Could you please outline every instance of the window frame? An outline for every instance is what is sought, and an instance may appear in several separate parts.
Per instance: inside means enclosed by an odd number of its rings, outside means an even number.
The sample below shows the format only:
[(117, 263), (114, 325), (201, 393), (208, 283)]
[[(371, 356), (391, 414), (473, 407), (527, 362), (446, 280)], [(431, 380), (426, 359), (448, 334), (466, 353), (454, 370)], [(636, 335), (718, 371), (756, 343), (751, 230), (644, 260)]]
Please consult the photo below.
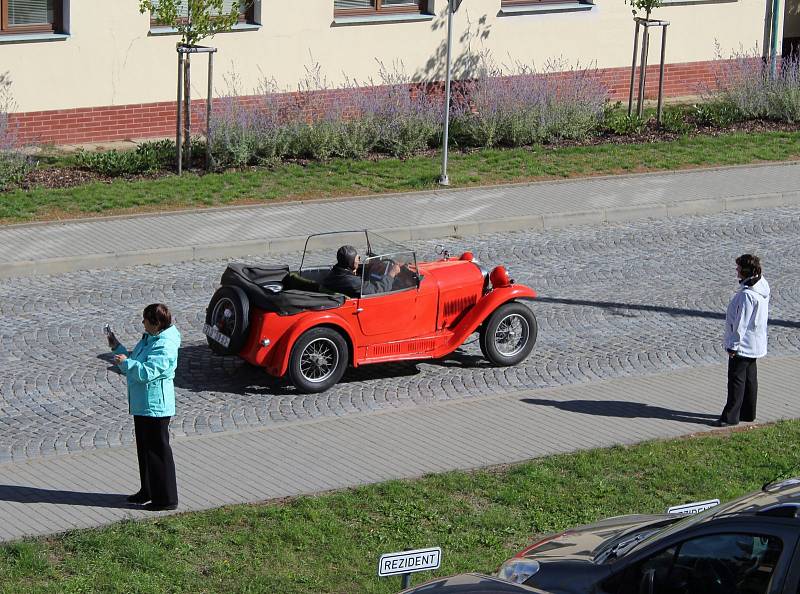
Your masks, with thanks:
[[(238, 24), (256, 24), (256, 1), (251, 1), (248, 7), (245, 11), (240, 11), (239, 16)], [(151, 12), (150, 19), (150, 25), (151, 29), (154, 28), (168, 26), (154, 18), (153, 14)]]
[(54, 0), (53, 5), (53, 23), (21, 25), (9, 25), (9, 0), (0, 0), (0, 36), (7, 35), (14, 35), (58, 33), (63, 30), (63, 16), (64, 4), (63, 0)]
[(530, 7), (534, 6), (559, 4), (582, 3), (582, 0), (501, 0), (501, 10), (504, 8)]
[(414, 0), (415, 5), (411, 6), (399, 6), (383, 7), (383, 0), (374, 0), (376, 6), (369, 8), (362, 8), (346, 9), (336, 8), (334, 3), (334, 17), (363, 16), (377, 16), (395, 14), (422, 14), (428, 6), (428, 0)]

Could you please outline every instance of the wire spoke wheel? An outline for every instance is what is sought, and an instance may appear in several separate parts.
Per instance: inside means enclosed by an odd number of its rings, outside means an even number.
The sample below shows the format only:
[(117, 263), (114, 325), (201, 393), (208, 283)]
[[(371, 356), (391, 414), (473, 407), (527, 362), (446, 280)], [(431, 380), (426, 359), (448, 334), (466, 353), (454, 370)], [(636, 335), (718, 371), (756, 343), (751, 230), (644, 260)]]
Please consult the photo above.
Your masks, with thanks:
[(480, 333), (480, 345), (482, 353), (491, 364), (497, 366), (503, 366), (516, 365), (529, 356), (538, 336), (538, 327), (536, 319), (532, 311), (524, 304), (514, 301), (510, 301), (498, 307), (481, 326)]
[(530, 328), (528, 322), (524, 317), (516, 313), (513, 313), (503, 318), (498, 325), (494, 335), (494, 339), (496, 347), (500, 354), (506, 357), (513, 357), (523, 350), (529, 340)]
[(218, 300), (212, 311), (211, 318), (211, 325), (215, 326), (221, 333), (229, 337), (232, 336), (237, 326), (237, 317), (236, 308), (231, 299), (225, 297)]
[(300, 371), (303, 377), (308, 381), (314, 383), (319, 383), (325, 381), (332, 376), (338, 365), (339, 359), (339, 351), (335, 343), (328, 338), (322, 337), (314, 340), (309, 343), (302, 352), (300, 359)]

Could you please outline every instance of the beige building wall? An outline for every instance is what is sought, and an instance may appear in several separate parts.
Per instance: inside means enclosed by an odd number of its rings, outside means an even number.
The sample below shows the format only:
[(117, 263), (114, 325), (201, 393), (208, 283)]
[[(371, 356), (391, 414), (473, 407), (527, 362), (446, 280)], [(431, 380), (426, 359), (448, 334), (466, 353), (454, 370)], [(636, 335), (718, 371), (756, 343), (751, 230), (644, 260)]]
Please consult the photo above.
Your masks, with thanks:
[[(273, 78), (282, 89), (294, 90), (312, 64), (317, 62), (332, 87), (342, 83), (346, 76), (363, 83), (379, 79), (379, 60), (389, 67), (401, 60), (407, 73), (417, 80), (439, 79), (443, 76), (446, 27), (445, 0), (432, 0), (435, 19), (424, 21), (334, 26), (333, 0), (261, 1), (261, 28), (222, 34), (207, 42), (219, 48), (215, 68), (216, 93), (224, 94), (232, 77), (241, 92), (251, 94), (263, 78)], [(0, 73), (9, 72), (18, 112), (169, 101), (175, 98), (176, 72), (175, 35), (157, 36), (149, 34), (149, 16), (139, 14), (137, 0), (113, 0), (114, 10), (108, 10), (109, 0), (71, 0), (69, 38), (64, 41), (0, 44)], [(501, 15), (500, 0), (464, 0), (454, 19), (454, 62), (462, 74), (475, 67), (471, 56), (487, 51), (497, 63), (512, 64), (518, 62), (540, 66), (549, 58), (561, 57), (569, 63), (593, 64), (600, 68), (628, 66), (631, 58), (633, 28), (630, 7), (621, 0), (601, 0), (589, 11), (546, 14)], [(764, 41), (764, 0), (740, 0), (733, 2), (668, 5), (654, 11), (653, 17), (669, 20), (667, 63), (707, 61), (715, 58), (715, 42), (725, 54), (740, 47), (761, 52)], [(201, 98), (206, 90), (205, 57), (195, 57), (193, 73), (194, 98)], [(658, 34), (650, 62), (657, 61)]]

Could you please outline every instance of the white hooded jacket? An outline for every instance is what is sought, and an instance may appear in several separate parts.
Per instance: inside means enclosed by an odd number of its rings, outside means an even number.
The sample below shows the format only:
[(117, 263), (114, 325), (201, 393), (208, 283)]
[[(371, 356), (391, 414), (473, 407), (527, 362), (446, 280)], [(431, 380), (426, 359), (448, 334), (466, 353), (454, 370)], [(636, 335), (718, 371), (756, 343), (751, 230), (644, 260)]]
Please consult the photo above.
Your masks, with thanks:
[(747, 286), (747, 280), (741, 281), (739, 290), (735, 293), (727, 308), (724, 343), (725, 350), (734, 351), (740, 356), (751, 358), (759, 358), (767, 355), (767, 329), (770, 289), (766, 280), (762, 277), (753, 286)]

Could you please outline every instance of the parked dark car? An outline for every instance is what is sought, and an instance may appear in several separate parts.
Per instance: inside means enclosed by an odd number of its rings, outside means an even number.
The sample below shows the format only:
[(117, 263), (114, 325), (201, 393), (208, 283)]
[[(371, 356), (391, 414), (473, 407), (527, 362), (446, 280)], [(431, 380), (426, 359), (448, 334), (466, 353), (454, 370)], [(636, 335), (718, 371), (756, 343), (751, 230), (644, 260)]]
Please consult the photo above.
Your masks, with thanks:
[(797, 546), (800, 533), (800, 479), (795, 478), (767, 484), (761, 490), (693, 515), (640, 515), (616, 517), (549, 536), (529, 546), (503, 565), (497, 576), (510, 581), (537, 587), (556, 594), (578, 593), (611, 594), (798, 594), (800, 586), (800, 551)]
[(549, 594), (541, 590), (524, 585), (516, 584), (493, 577), (479, 574), (470, 573), (456, 575), (444, 578), (435, 579), (424, 584), (405, 590), (401, 594)]

